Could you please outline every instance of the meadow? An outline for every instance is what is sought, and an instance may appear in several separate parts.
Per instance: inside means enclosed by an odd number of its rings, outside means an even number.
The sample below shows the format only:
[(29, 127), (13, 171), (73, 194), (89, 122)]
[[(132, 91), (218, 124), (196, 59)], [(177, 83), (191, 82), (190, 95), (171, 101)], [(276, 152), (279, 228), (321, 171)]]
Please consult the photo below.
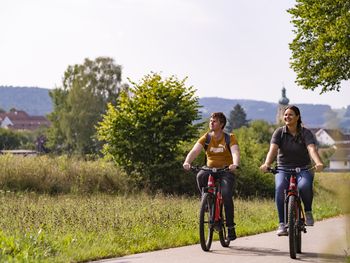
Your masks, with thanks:
[[(108, 192), (94, 191), (87, 187), (73, 187), (74, 191), (70, 191), (58, 193), (11, 190), (4, 177), (0, 177), (0, 184), (2, 189), (0, 193), (0, 205), (2, 214), (0, 218), (0, 262), (81, 262), (130, 254), (198, 243), (198, 222), (199, 196), (174, 196), (159, 194), (150, 195), (142, 192), (112, 191)], [(321, 173), (316, 175), (314, 209), (314, 217), (318, 220), (343, 214), (349, 213), (349, 199), (350, 173)], [(254, 197), (247, 199), (235, 197), (235, 219), (238, 237), (274, 230), (277, 224), (277, 215), (273, 199), (261, 199)], [(72, 165), (70, 169), (78, 174), (83, 170), (88, 174), (94, 165), (88, 164), (92, 166), (88, 169)], [(91, 174), (90, 179), (104, 187), (104, 180), (93, 179)], [(80, 186), (91, 184), (90, 180), (80, 179)], [(20, 180), (15, 180), (19, 175), (12, 174), (11, 181), (20, 184)], [(112, 167), (97, 169), (101, 174)], [(107, 174), (103, 174), (103, 178), (109, 178)], [(43, 181), (51, 182), (47, 178)]]

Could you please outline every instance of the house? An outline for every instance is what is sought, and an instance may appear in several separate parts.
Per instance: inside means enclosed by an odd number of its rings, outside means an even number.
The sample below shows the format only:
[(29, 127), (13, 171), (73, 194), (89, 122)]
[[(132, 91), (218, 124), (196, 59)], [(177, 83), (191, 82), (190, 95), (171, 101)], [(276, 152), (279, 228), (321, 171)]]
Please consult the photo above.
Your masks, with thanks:
[(329, 170), (336, 171), (350, 171), (350, 146), (345, 148), (340, 148), (336, 149), (335, 153), (330, 157), (329, 162), (330, 160), (329, 166)]
[(12, 109), (10, 112), (0, 113), (0, 127), (2, 128), (14, 130), (28, 130), (32, 131), (37, 129), (41, 126), (45, 126), (48, 127), (50, 126), (50, 122), (46, 117), (42, 116), (31, 116), (29, 115), (24, 111)]
[(350, 148), (350, 135), (346, 135), (341, 132), (340, 130), (334, 129), (320, 129), (314, 133), (319, 145), (324, 146), (335, 146), (335, 147), (340, 144), (348, 144)]
[(319, 146), (326, 146), (334, 148), (335, 150), (334, 154), (330, 157), (329, 162), (329, 166), (327, 170), (332, 171), (350, 171), (350, 135), (344, 134), (339, 130), (335, 129), (325, 129), (319, 128), (321, 129), (310, 129), (315, 136), (317, 140)]

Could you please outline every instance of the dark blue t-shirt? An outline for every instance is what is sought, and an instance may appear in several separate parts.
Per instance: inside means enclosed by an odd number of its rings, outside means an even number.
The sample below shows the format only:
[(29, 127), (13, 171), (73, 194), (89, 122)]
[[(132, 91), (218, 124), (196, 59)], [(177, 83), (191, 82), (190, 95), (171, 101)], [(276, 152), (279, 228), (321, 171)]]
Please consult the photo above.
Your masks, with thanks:
[(275, 130), (272, 136), (271, 140), (271, 144), (277, 144), (279, 147), (277, 159), (277, 165), (287, 167), (303, 167), (307, 166), (311, 164), (311, 160), (307, 148), (307, 146), (311, 144), (316, 144), (316, 140), (314, 136), (311, 131), (306, 128), (302, 127), (300, 136), (296, 137), (290, 134), (286, 126), (284, 126)]

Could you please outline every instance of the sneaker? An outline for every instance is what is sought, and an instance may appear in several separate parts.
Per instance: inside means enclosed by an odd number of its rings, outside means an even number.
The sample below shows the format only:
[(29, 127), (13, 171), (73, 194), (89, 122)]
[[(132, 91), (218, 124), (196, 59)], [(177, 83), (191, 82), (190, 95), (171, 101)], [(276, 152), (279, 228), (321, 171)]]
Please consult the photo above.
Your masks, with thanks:
[(276, 233), (278, 236), (288, 236), (287, 228), (284, 223), (280, 223)]
[(232, 241), (236, 239), (237, 238), (236, 234), (235, 229), (234, 227), (228, 227), (228, 232), (227, 239)]
[(306, 220), (306, 225), (308, 226), (312, 226), (314, 225), (314, 221), (312, 213), (312, 211), (307, 211), (305, 212)]

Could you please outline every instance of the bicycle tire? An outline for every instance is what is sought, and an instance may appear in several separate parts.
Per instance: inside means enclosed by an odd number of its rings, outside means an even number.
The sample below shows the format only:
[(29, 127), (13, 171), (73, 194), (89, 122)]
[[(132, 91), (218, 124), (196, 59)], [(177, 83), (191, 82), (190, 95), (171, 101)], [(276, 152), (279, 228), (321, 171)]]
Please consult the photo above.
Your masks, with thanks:
[(208, 193), (204, 193), (202, 197), (200, 210), (199, 223), (199, 229), (200, 241), (201, 247), (203, 251), (209, 251), (211, 246), (213, 237), (213, 233), (214, 231), (212, 221), (213, 223), (214, 209), (214, 201), (212, 196), (213, 195)]
[(304, 227), (304, 223), (301, 219), (301, 204), (299, 199), (298, 202), (298, 225), (296, 233), (296, 253), (303, 253), (301, 252), (302, 240), (302, 230)]
[(225, 209), (224, 208), (223, 203), (220, 204), (221, 223), (221, 228), (219, 232), (219, 238), (220, 242), (223, 247), (228, 247), (230, 244), (230, 239), (227, 238), (227, 234), (226, 219)]
[(297, 227), (298, 229), (297, 220), (297, 210), (296, 197), (292, 195), (288, 198), (288, 228), (289, 234), (288, 232), (289, 240), (289, 248), (290, 256), (293, 260), (294, 259), (296, 258), (297, 244)]
[(302, 234), (299, 228), (296, 232), (296, 253), (302, 254), (300, 253), (302, 253), (301, 250), (301, 240)]

